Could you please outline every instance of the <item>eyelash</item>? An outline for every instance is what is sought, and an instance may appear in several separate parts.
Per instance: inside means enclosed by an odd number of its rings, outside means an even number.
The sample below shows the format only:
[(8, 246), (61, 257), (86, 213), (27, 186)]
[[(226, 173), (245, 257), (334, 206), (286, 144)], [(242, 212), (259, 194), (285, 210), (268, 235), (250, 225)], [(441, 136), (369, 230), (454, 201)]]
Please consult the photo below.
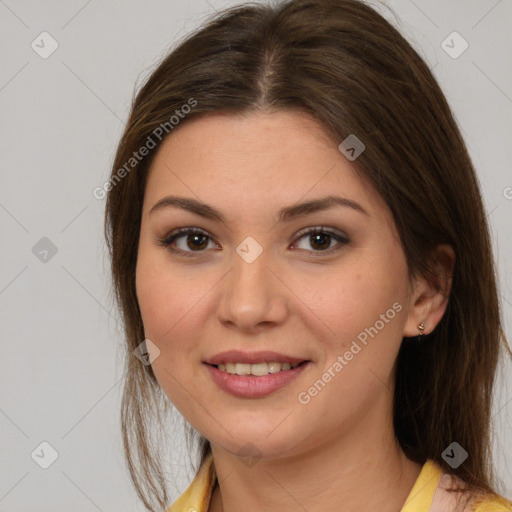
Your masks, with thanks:
[[(182, 228), (168, 234), (165, 238), (157, 240), (158, 245), (165, 247), (170, 251), (187, 257), (197, 257), (206, 252), (205, 250), (197, 251), (185, 251), (178, 249), (172, 248), (171, 245), (176, 239), (180, 238), (184, 235), (201, 234), (212, 240), (208, 233), (198, 228)], [(313, 250), (308, 252), (319, 254), (321, 253), (329, 255), (340, 250), (342, 247), (350, 242), (348, 238), (338, 233), (331, 231), (321, 225), (320, 227), (308, 228), (298, 233), (297, 236), (298, 241), (308, 235), (321, 234), (325, 234), (329, 235), (337, 241), (340, 245), (336, 247), (325, 250)]]

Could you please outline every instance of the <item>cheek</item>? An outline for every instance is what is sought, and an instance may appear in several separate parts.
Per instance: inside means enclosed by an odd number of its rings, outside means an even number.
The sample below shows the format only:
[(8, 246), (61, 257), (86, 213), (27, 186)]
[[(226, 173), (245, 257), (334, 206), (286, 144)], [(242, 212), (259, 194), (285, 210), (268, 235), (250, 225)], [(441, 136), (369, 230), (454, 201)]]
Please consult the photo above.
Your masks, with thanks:
[(195, 351), (194, 332), (197, 337), (198, 325), (202, 325), (198, 316), (201, 311), (201, 297), (205, 292), (194, 285), (201, 285), (196, 281), (192, 282), (179, 273), (165, 270), (170, 266), (158, 261), (159, 258), (140, 251), (136, 273), (136, 290), (144, 328), (145, 337), (158, 347), (159, 353), (151, 363), (152, 369), (163, 391), (177, 408), (189, 415), (192, 404), (190, 398), (193, 388), (189, 383), (190, 364), (199, 364)]
[(146, 337), (150, 339), (162, 349), (164, 348), (166, 339), (173, 335), (173, 331), (178, 328), (180, 324), (179, 320), (187, 318), (187, 313), (192, 309), (194, 297), (193, 291), (185, 284), (182, 276), (178, 273), (166, 272), (166, 267), (151, 251), (141, 250), (138, 259), (136, 273), (136, 286), (137, 298), (141, 312)]
[[(395, 281), (395, 272), (382, 273), (382, 269), (377, 267), (374, 262), (360, 260), (353, 267), (348, 265), (332, 279), (325, 282), (324, 292), (315, 296), (310, 296), (313, 313), (310, 317), (310, 330), (317, 335), (316, 346), (323, 351), (321, 363), (301, 391), (300, 404), (308, 403), (302, 411), (312, 417), (324, 415), (326, 410), (331, 412), (324, 416), (325, 428), (336, 428), (340, 425), (348, 425), (374, 406), (393, 387), (393, 367), (400, 344), (405, 312), (399, 284)], [(326, 331), (324, 326), (328, 326), (327, 336), (321, 341), (320, 330)]]
[(160, 360), (160, 364), (167, 360), (178, 373), (189, 364), (199, 362), (199, 340), (206, 337), (202, 333), (212, 315), (211, 293), (215, 292), (215, 286), (219, 278), (218, 274), (200, 270), (193, 265), (189, 267), (173, 265), (166, 256), (165, 251), (155, 251), (143, 248), (139, 254), (136, 273), (136, 290), (144, 328), (145, 336), (156, 344), (164, 357)]
[(375, 251), (376, 257), (360, 258), (346, 263), (333, 279), (326, 281), (323, 293), (319, 293), (312, 297), (312, 309), (319, 325), (319, 318), (328, 329), (326, 350), (328, 354), (326, 363), (335, 361), (338, 355), (342, 355), (351, 350), (352, 354), (347, 354), (348, 358), (359, 361), (359, 364), (349, 364), (354, 372), (360, 366), (379, 368), (384, 374), (390, 371), (402, 339), (403, 327), (405, 319), (406, 264), (402, 254), (390, 250), (384, 258)]

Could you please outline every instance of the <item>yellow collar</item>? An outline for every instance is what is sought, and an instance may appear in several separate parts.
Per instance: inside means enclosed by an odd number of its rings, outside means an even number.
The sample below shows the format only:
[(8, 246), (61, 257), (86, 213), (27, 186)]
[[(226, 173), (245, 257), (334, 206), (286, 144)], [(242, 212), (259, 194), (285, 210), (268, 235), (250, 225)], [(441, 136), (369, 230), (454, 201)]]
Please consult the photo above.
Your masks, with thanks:
[[(450, 509), (445, 507), (449, 499), (449, 493), (443, 492), (441, 486), (438, 486), (443, 476), (443, 481), (449, 477), (443, 474), (442, 468), (434, 461), (429, 459), (425, 463), (400, 512), (443, 512)], [(168, 508), (166, 512), (207, 512), (210, 501), (216, 481), (216, 475), (211, 452), (199, 469), (194, 479), (182, 495)], [(480, 503), (472, 512), (511, 512), (512, 508), (511, 502), (502, 497), (494, 499), (490, 498), (486, 501)]]

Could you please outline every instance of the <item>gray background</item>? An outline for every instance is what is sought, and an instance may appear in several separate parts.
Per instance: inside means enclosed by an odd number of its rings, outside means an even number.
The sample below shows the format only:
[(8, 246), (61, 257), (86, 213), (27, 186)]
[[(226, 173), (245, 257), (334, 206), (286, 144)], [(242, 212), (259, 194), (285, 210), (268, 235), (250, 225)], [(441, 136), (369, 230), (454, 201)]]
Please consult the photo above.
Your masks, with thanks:
[[(0, 402), (1, 458), (0, 473), (0, 511), (38, 510), (42, 512), (79, 511), (144, 510), (131, 486), (123, 461), (118, 414), (123, 372), (120, 350), (122, 339), (109, 292), (108, 262), (102, 235), (104, 201), (93, 198), (93, 189), (106, 181), (135, 87), (143, 80), (174, 42), (202, 22), (209, 14), (235, 2), (197, 0), (153, 1), (30, 1), (0, 0), (1, 67), (0, 71), (1, 159), (0, 220), (2, 249), (0, 259), (0, 329), (2, 344)], [(478, 172), (492, 229), (508, 336), (511, 332), (512, 309), (511, 274), (512, 242), (508, 222), (512, 217), (511, 129), (512, 95), (511, 46), (512, 0), (450, 1), (395, 0), (386, 2), (398, 14), (399, 22), (381, 6), (377, 7), (413, 44), (433, 69), (455, 113)], [(498, 426), (495, 453), (499, 475), (505, 484), (501, 492), (512, 499), (511, 366), (508, 362), (500, 375), (494, 414)], [(177, 421), (171, 461), (176, 479), (173, 500), (183, 491), (192, 475), (183, 443), (181, 422)], [(469, 48), (456, 59), (447, 54), (440, 44), (455, 30), (469, 43)], [(58, 452), (58, 459), (47, 469), (42, 469), (31, 456), (35, 449), (40, 461), (51, 452), (38, 446), (45, 440)], [(31, 48), (33, 40), (47, 51), (51, 40), (39, 36), (45, 30), (58, 42), (58, 49), (45, 60)], [(460, 41), (449, 44), (460, 50)]]

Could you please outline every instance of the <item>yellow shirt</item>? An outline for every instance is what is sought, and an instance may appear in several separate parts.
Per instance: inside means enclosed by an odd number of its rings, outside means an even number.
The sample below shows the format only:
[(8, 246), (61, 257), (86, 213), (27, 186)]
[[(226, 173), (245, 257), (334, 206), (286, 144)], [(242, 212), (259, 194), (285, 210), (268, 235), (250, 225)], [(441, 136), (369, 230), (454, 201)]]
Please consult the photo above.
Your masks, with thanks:
[[(451, 499), (452, 494), (443, 491), (443, 486), (439, 483), (449, 481), (449, 475), (443, 475), (443, 469), (433, 460), (427, 460), (423, 467), (400, 512), (451, 512), (456, 510)], [(181, 496), (168, 508), (165, 512), (207, 512), (216, 479), (212, 456), (211, 453), (200, 468), (193, 481)], [(469, 510), (473, 512), (512, 512), (512, 502), (502, 497), (497, 498), (489, 498), (472, 506)], [(207, 477), (210, 471), (215, 475), (213, 479)]]

